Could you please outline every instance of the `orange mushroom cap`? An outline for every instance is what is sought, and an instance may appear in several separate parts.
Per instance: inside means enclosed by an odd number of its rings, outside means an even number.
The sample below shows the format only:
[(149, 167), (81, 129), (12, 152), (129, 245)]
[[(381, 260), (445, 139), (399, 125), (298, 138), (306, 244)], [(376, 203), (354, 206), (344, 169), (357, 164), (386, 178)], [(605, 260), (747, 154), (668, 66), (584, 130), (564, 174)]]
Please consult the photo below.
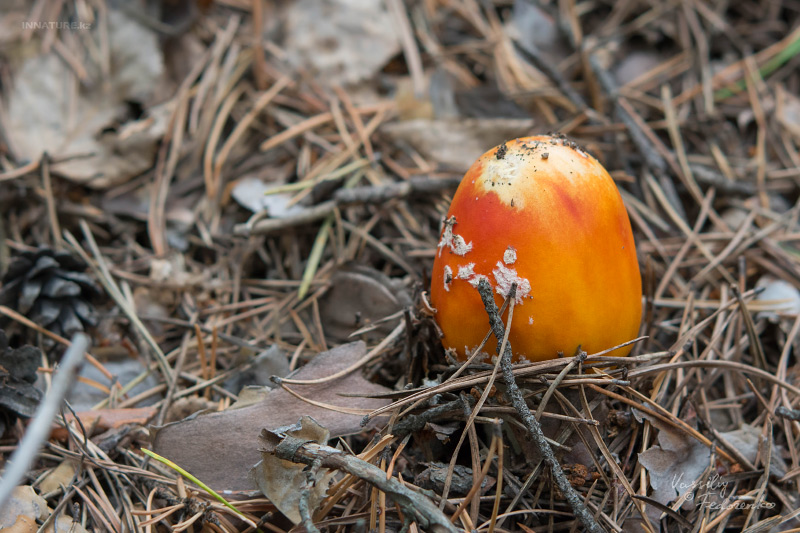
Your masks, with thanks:
[[(571, 356), (579, 346), (590, 354), (611, 348), (636, 337), (641, 319), (641, 280), (630, 222), (617, 187), (605, 168), (593, 157), (562, 137), (538, 136), (512, 140), (486, 152), (468, 170), (455, 193), (442, 232), (432, 272), (431, 304), (437, 309), (436, 320), (443, 332), (443, 344), (464, 359), (482, 340), (490, 326), (476, 285), (484, 276), (494, 288), (497, 305), (501, 305), (514, 283), (518, 284), (509, 340), (516, 358), (538, 361), (557, 357), (559, 352)], [(496, 341), (493, 336), (483, 350), (490, 354), (496, 354)], [(628, 355), (630, 347), (621, 347), (609, 355)]]

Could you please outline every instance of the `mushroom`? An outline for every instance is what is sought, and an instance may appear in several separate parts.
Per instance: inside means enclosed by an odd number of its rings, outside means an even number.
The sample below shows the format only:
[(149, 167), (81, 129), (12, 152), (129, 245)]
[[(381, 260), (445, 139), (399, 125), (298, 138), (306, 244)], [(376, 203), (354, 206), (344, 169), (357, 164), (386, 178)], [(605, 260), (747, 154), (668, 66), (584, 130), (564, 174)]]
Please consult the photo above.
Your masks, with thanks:
[[(484, 278), (494, 287), (496, 304), (501, 305), (515, 284), (515, 305), (509, 339), (516, 358), (537, 361), (558, 357), (560, 353), (572, 355), (579, 347), (590, 354), (608, 349), (635, 338), (642, 318), (641, 279), (631, 226), (620, 193), (610, 175), (596, 159), (563, 136), (536, 136), (512, 140), (488, 151), (475, 162), (462, 179), (447, 214), (433, 266), (431, 300), (446, 348), (454, 349), (460, 359), (465, 359), (480, 343), (488, 330), (488, 320), (476, 286)], [(631, 346), (615, 349), (610, 355), (627, 356)], [(488, 342), (486, 352), (495, 354), (495, 342)]]

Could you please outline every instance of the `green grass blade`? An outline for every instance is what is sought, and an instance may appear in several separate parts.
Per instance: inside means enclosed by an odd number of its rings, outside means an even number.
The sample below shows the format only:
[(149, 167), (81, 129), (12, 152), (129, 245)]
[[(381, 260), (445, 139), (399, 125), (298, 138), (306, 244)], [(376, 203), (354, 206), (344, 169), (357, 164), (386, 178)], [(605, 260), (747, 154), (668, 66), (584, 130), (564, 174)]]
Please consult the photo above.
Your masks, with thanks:
[(201, 481), (184, 469), (170, 460), (146, 448), (140, 448), (144, 453), (150, 457), (166, 465), (176, 471), (196, 485), (201, 488), (222, 504), (243, 518), (243, 519), (254, 527), (256, 526), (241, 512), (220, 495)]
[[(782, 66), (800, 52), (800, 35), (798, 37), (768, 61), (764, 65), (759, 71), (761, 77), (765, 78)], [(721, 89), (715, 92), (714, 99), (717, 101), (723, 100), (740, 92), (746, 88), (745, 80), (741, 80), (732, 86)]]
[(334, 215), (330, 213), (321, 226), (312, 247), (306, 267), (303, 274), (301, 283), (298, 292), (298, 297), (301, 301), (304, 298), (308, 291), (319, 266), (328, 236), (334, 220)]

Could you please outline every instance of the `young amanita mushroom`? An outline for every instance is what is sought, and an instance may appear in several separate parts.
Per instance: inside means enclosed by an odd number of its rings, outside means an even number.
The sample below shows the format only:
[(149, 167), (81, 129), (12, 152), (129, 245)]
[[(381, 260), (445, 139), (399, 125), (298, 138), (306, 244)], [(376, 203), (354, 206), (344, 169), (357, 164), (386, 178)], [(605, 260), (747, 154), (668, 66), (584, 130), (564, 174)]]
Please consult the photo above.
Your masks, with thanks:
[[(516, 300), (509, 340), (516, 357), (536, 361), (572, 354), (579, 347), (591, 354), (636, 338), (641, 318), (641, 280), (630, 222), (617, 187), (601, 163), (562, 136), (537, 136), (512, 140), (488, 151), (471, 166), (458, 187), (446, 218), (432, 272), (431, 304), (437, 309), (436, 319), (442, 330), (444, 346), (455, 350), (462, 361), (481, 341), (488, 330), (488, 319), (476, 287), (483, 276), (493, 286), (498, 307), (516, 282)], [(494, 336), (483, 349), (490, 354), (496, 353)], [(628, 355), (630, 346), (613, 351), (614, 356)]]

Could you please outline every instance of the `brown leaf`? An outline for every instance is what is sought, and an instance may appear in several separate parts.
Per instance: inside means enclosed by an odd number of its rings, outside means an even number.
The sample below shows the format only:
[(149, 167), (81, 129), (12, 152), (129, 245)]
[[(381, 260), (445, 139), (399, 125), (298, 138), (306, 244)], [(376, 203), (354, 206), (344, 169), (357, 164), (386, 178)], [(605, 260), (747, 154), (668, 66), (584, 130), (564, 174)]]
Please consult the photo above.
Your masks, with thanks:
[(60, 488), (69, 486), (75, 475), (76, 471), (76, 463), (68, 459), (63, 461), (55, 468), (49, 471), (39, 485), (39, 490), (44, 494), (56, 491)]
[(50, 514), (46, 501), (37, 494), (30, 485), (15, 487), (8, 502), (4, 505), (0, 514), (0, 528), (4, 528), (14, 525), (19, 516), (26, 516), (34, 521), (38, 519), (43, 520)]
[[(353, 84), (371, 77), (400, 51), (400, 38), (395, 19), (382, 2), (357, 2), (338, 0), (299, 0), (287, 4), (282, 30), (285, 36), (284, 47), (289, 63), (317, 73), (317, 79), (325, 85), (340, 85)], [(353, 21), (369, 21), (369, 24), (354, 24)]]
[[(262, 460), (254, 467), (252, 474), (263, 494), (285, 515), (297, 525), (301, 522), (299, 503), (303, 491), (309, 491), (308, 505), (311, 510), (315, 509), (325, 496), (329, 481), (334, 473), (322, 468), (316, 472), (313, 484), (309, 484), (306, 475), (306, 465), (280, 459), (273, 452), (261, 451)], [(329, 432), (311, 417), (302, 417), (298, 424), (284, 428), (280, 432), (305, 441), (310, 441), (325, 445), (329, 438)]]
[(134, 118), (129, 114), (129, 101), (147, 104), (163, 74), (163, 62), (157, 35), (121, 12), (111, 9), (108, 13), (108, 58), (116, 67), (108, 79), (103, 78), (101, 67), (91, 56), (75, 58), (87, 69), (80, 80), (74, 80), (75, 90), (63, 89), (73, 84), (73, 69), (55, 52), (26, 58), (15, 72), (13, 86), (7, 96), (9, 103), (6, 135), (16, 158), (20, 160), (37, 160), (46, 150), (52, 158), (65, 160), (53, 165), (52, 170), (67, 179), (94, 188), (103, 189), (126, 181), (150, 168), (161, 137), (165, 134), (172, 111), (168, 105), (150, 106), (142, 117)]
[[(159, 428), (155, 431), (153, 447), (156, 452), (170, 459), (216, 490), (253, 490), (257, 487), (247, 473), (260, 459), (258, 438), (262, 428), (272, 429), (297, 423), (302, 416), (311, 416), (334, 437), (356, 433), (362, 430), (362, 415), (342, 413), (304, 402), (280, 387), (269, 392), (263, 401), (247, 407), (199, 416)], [(292, 385), (291, 390), (316, 402), (352, 409), (372, 410), (386, 405), (389, 400), (339, 396), (343, 393), (371, 395), (389, 392), (388, 388), (366, 381), (357, 370), (337, 380), (314, 385)], [(366, 354), (365, 343), (358, 341), (319, 354), (307, 364), (289, 377), (293, 379), (304, 380), (323, 378), (347, 368)]]
[[(51, 517), (53, 511), (48, 506), (46, 501), (29, 485), (15, 487), (10, 498), (0, 510), (0, 530), (4, 533), (36, 533), (39, 529), (39, 524)], [(86, 529), (78, 522), (74, 521), (62, 511), (50, 523), (48, 527), (44, 529), (45, 533), (59, 532), (86, 533)]]
[(493, 146), (510, 139), (529, 134), (534, 126), (534, 121), (530, 119), (490, 118), (462, 118), (446, 120), (433, 120), (419, 119), (385, 124), (381, 130), (395, 141), (407, 142), (428, 159), (462, 171), (466, 170), (489, 146)]
[[(684, 495), (688, 491), (703, 491), (700, 497), (708, 497), (709, 489), (697, 485), (697, 481), (710, 464), (710, 452), (708, 448), (686, 433), (680, 431), (656, 418), (634, 410), (634, 414), (638, 419), (645, 418), (658, 430), (658, 445), (652, 446), (638, 455), (639, 463), (646, 468), (650, 476), (650, 484), (653, 489), (650, 497), (665, 505)], [(649, 506), (650, 519), (657, 519), (662, 512)]]
[[(147, 407), (129, 408), (114, 408), (83, 411), (76, 413), (83, 427), (89, 432), (96, 434), (102, 431), (114, 428), (118, 428), (127, 424), (145, 424), (157, 414), (157, 408), (153, 406), (145, 406)], [(67, 429), (60, 427), (54, 427), (51, 433), (51, 437), (60, 440), (66, 440), (68, 435)], [(68, 422), (73, 421), (76, 417), (70, 413), (65, 416)]]
[[(339, 269), (331, 278), (331, 287), (319, 301), (321, 319), (325, 326), (325, 333), (341, 340), (346, 340), (350, 334), (358, 329), (399, 311), (405, 306), (410, 305), (411, 300), (404, 288), (379, 271), (374, 269), (358, 265), (350, 265)], [(380, 324), (377, 330), (386, 335), (396, 326), (396, 321)]]

